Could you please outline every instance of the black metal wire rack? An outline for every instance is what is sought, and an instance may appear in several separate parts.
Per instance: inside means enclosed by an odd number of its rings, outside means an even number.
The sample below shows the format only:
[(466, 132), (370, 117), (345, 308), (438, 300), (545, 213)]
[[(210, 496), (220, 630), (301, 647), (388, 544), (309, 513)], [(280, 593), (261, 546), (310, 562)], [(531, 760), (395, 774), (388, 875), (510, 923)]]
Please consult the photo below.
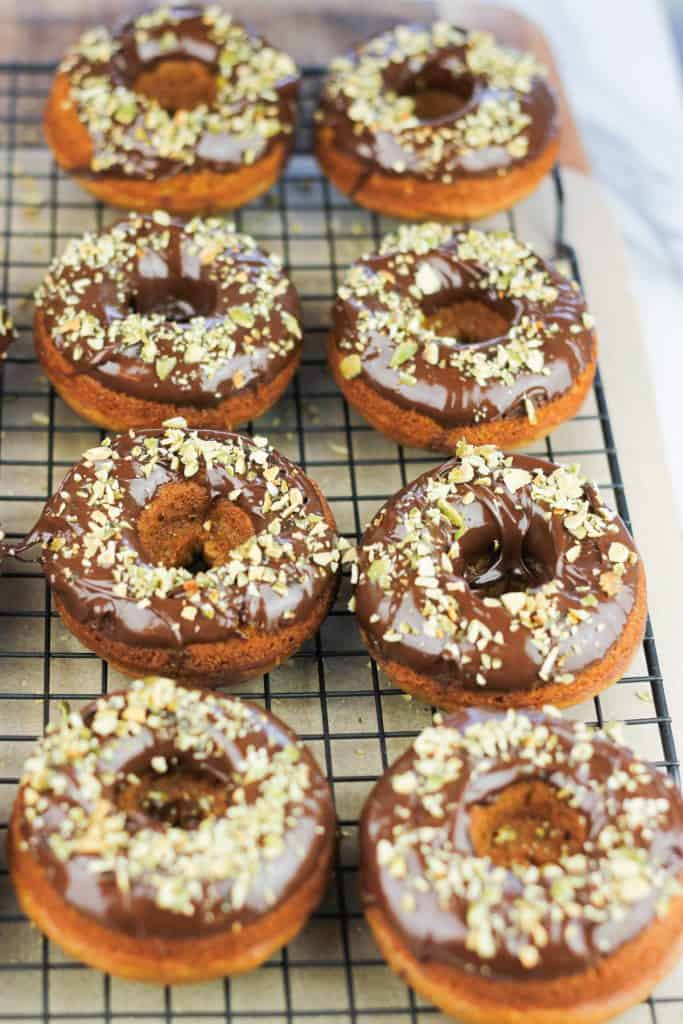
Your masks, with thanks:
[[(5, 867), (0, 868), (0, 1021), (165, 1022), (363, 1022), (435, 1022), (440, 1016), (405, 987), (385, 966), (365, 927), (357, 896), (356, 826), (359, 810), (372, 782), (427, 722), (431, 711), (405, 699), (368, 658), (347, 608), (348, 586), (318, 635), (290, 663), (239, 691), (278, 712), (310, 744), (332, 781), (342, 831), (335, 882), (302, 935), (256, 973), (190, 988), (160, 989), (111, 979), (70, 960), (32, 929), (17, 907)], [(330, 499), (343, 534), (354, 539), (377, 507), (398, 488), (438, 460), (381, 438), (347, 407), (326, 371), (322, 348), (331, 301), (346, 264), (373, 245), (393, 223), (354, 206), (322, 179), (310, 152), (311, 115), (322, 72), (309, 68), (304, 75), (302, 124), (295, 155), (274, 190), (235, 215), (238, 226), (282, 254), (301, 293), (307, 327), (304, 363), (287, 396), (248, 430), (261, 433), (318, 479)], [(31, 340), (32, 293), (51, 259), (67, 239), (114, 217), (57, 171), (43, 142), (40, 118), (53, 67), (45, 65), (0, 65), (0, 173), (3, 256), (0, 284), (21, 333), (5, 364), (0, 419), (0, 519), (11, 538), (23, 535), (72, 462), (103, 435), (79, 419), (54, 395), (36, 363)], [(52, 607), (48, 588), (36, 568), (9, 562), (0, 581), (0, 827), (5, 831), (16, 781), (32, 743), (63, 700), (79, 704), (124, 681), (69, 636)], [(641, 654), (629, 675), (600, 698), (570, 713), (596, 723), (620, 718), (631, 745), (676, 775), (678, 766), (654, 637), (649, 625)], [(563, 461), (576, 461), (609, 493), (626, 522), (628, 511), (603, 385), (598, 374), (593, 395), (580, 415), (533, 450)], [(576, 255), (564, 237), (562, 177), (557, 169), (532, 202), (496, 222), (519, 232), (579, 277)], [(680, 972), (628, 1016), (629, 1024), (672, 1024), (683, 1021), (683, 976)]]

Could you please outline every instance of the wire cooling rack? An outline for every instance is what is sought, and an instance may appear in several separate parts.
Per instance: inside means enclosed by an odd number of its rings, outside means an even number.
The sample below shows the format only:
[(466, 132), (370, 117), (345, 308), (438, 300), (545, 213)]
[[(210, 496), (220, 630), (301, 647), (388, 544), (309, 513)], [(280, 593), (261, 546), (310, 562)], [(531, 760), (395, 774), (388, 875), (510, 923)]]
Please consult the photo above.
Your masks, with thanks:
[[(365, 926), (358, 902), (356, 829), (359, 810), (373, 781), (430, 719), (430, 709), (405, 699), (369, 660), (346, 604), (350, 592), (345, 582), (339, 602), (317, 636), (284, 667), (239, 689), (283, 717), (310, 745), (332, 781), (342, 831), (335, 882), (302, 934), (261, 969), (235, 979), (168, 990), (115, 980), (73, 962), (32, 928), (18, 909), (4, 865), (0, 874), (0, 1021), (78, 1020), (100, 1024), (247, 1021), (275, 1024), (313, 1022), (436, 1022), (441, 1016), (412, 993), (386, 968)], [(237, 225), (283, 256), (301, 293), (307, 329), (304, 363), (286, 397), (248, 430), (264, 434), (319, 481), (332, 504), (342, 533), (355, 539), (375, 510), (398, 488), (440, 460), (381, 438), (347, 407), (326, 371), (323, 348), (332, 298), (346, 264), (375, 244), (394, 222), (356, 208), (322, 178), (310, 153), (311, 116), (322, 73), (310, 68), (304, 75), (302, 123), (297, 149), (282, 179), (269, 194), (236, 214)], [(0, 166), (3, 254), (1, 286), (21, 333), (4, 366), (4, 398), (0, 404), (0, 521), (13, 539), (26, 532), (70, 465), (103, 434), (76, 417), (53, 393), (35, 360), (31, 338), (32, 292), (68, 237), (101, 226), (115, 217), (57, 171), (43, 142), (40, 118), (53, 67), (27, 64), (0, 66)], [(125, 681), (71, 637), (52, 608), (49, 591), (37, 568), (10, 562), (0, 580), (0, 820), (5, 831), (18, 774), (31, 745), (63, 700), (76, 706)], [(676, 775), (678, 765), (654, 639), (649, 625), (643, 648), (630, 674), (601, 697), (568, 713), (588, 721), (622, 720), (630, 745)], [(600, 375), (582, 413), (532, 450), (563, 461), (579, 461), (628, 522), (628, 508)], [(531, 200), (491, 225), (508, 226), (578, 277), (577, 257), (564, 238), (562, 178), (557, 170)], [(679, 1024), (683, 1018), (683, 970), (625, 1018), (631, 1024)]]

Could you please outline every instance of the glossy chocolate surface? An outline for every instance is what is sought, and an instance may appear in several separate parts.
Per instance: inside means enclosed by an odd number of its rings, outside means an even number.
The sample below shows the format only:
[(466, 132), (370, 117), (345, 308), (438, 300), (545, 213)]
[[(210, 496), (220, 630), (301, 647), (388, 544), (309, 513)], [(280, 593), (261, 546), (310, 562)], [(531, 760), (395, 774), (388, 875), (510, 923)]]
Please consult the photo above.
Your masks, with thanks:
[[(89, 165), (73, 169), (80, 174), (104, 174), (130, 178), (155, 179), (201, 169), (224, 173), (238, 170), (264, 157), (277, 142), (291, 148), (299, 77), (294, 61), (267, 44), (215, 6), (182, 4), (160, 7), (127, 22), (112, 33), (101, 27), (84, 34), (59, 67), (68, 76), (77, 112), (92, 141), (93, 154)], [(143, 74), (156, 71), (164, 62), (187, 62), (189, 76), (193, 61), (206, 70), (213, 81), (213, 96), (187, 109), (169, 110), (135, 86)]]
[[(186, 938), (241, 928), (264, 917), (295, 892), (316, 869), (336, 824), (329, 787), (309, 752), (282, 722), (254, 704), (201, 691), (189, 691), (167, 679), (134, 683), (130, 692), (108, 695), (50, 729), (26, 765), (15, 809), (25, 849), (42, 865), (50, 881), (72, 907), (110, 929), (137, 937)], [(137, 787), (148, 772), (162, 788), (166, 775), (185, 776), (191, 786), (205, 785), (210, 796), (195, 806), (196, 818), (174, 819), (174, 807), (153, 791), (143, 806), (127, 807), (120, 794)]]
[[(668, 911), (670, 898), (682, 892), (678, 880), (683, 870), (683, 803), (672, 781), (606, 736), (584, 725), (541, 713), (515, 712), (492, 714), (473, 710), (450, 715), (440, 725), (428, 728), (378, 782), (365, 805), (361, 826), (362, 889), (365, 906), (380, 908), (414, 956), (423, 962), (449, 965), (493, 979), (551, 979), (594, 968)], [(579, 850), (560, 854), (555, 860), (536, 865), (522, 860), (501, 867), (476, 851), (471, 827), (474, 806), (490, 806), (509, 786), (529, 784), (538, 779), (554, 789), (558, 803), (581, 820), (585, 831)], [(515, 841), (514, 830), (504, 825), (493, 840), (501, 845)]]
[(358, 49), (333, 62), (320, 107), (318, 123), (331, 132), (335, 147), (360, 161), (365, 169), (356, 187), (373, 172), (444, 183), (505, 173), (539, 156), (558, 133), (557, 108), (554, 92), (547, 82), (545, 70), (531, 56), (500, 47), (489, 33), (466, 31), (438, 21), (431, 26), (403, 25), (361, 45)]
[(534, 689), (551, 682), (571, 684), (578, 673), (606, 655), (621, 633), (635, 605), (639, 579), (638, 557), (632, 540), (621, 520), (603, 504), (595, 488), (574, 471), (540, 459), (518, 455), (506, 456), (495, 447), (460, 444), (456, 457), (419, 477), (386, 503), (370, 523), (359, 548), (359, 580), (355, 594), (356, 613), (371, 653), (455, 688), (501, 693)]
[[(314, 486), (299, 468), (268, 446), (265, 439), (207, 430), (193, 431), (175, 423), (164, 430), (131, 432), (89, 451), (67, 475), (37, 523), (17, 549), (19, 554), (40, 546), (36, 554), (51, 585), (70, 614), (106, 638), (138, 646), (170, 648), (270, 633), (304, 619), (335, 582), (339, 561), (339, 541)], [(156, 502), (164, 502), (168, 486), (194, 487), (200, 492), (192, 511), (199, 566), (163, 565), (145, 547), (139, 527), (141, 514)], [(229, 551), (218, 564), (208, 564), (205, 545), (213, 536), (211, 520), (219, 502), (233, 506), (240, 518), (251, 524), (252, 535)], [(166, 512), (168, 531), (172, 526), (172, 509)]]
[(250, 236), (237, 233), (231, 223), (217, 218), (194, 218), (186, 223), (161, 211), (149, 215), (131, 214), (106, 231), (72, 240), (53, 264), (36, 296), (37, 322), (76, 373), (84, 373), (119, 393), (151, 401), (206, 408), (268, 383), (299, 356), (302, 336), (298, 295), (277, 257), (265, 253)]
[[(405, 409), (426, 415), (445, 428), (534, 416), (536, 410), (567, 393), (596, 358), (596, 337), (579, 288), (512, 235), (456, 230), (437, 224), (403, 227), (385, 239), (380, 251), (363, 257), (354, 264), (339, 291), (333, 314), (333, 339), (340, 353), (360, 355), (359, 378), (383, 397)], [(437, 326), (440, 311), (460, 310), (466, 302), (474, 311), (474, 324), (491, 328), (468, 338), (462, 329)]]

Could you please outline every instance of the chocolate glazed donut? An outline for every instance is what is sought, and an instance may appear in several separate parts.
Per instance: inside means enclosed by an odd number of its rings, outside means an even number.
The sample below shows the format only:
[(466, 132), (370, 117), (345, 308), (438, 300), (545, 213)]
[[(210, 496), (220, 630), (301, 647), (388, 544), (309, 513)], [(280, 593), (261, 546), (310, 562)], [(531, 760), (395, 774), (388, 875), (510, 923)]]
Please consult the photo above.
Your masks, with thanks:
[(166, 4), (126, 22), (111, 34), (104, 26), (86, 32), (62, 61), (47, 102), (44, 123), (47, 140), (59, 164), (100, 200), (139, 211), (161, 208), (182, 214), (237, 208), (269, 189), (278, 176), (292, 147), (299, 79), (293, 60), (247, 30), (215, 5)]
[(148, 215), (132, 214), (99, 234), (90, 233), (71, 241), (55, 260), (37, 293), (34, 329), (37, 352), (47, 374), (64, 400), (80, 415), (106, 429), (124, 430), (133, 427), (159, 427), (164, 421), (180, 414), (191, 426), (229, 428), (259, 416), (281, 396), (299, 364), (302, 344), (301, 313), (298, 295), (277, 257), (262, 251), (252, 237), (237, 232), (231, 223), (217, 218), (174, 219), (164, 210)]
[(557, 104), (545, 70), (532, 56), (500, 46), (489, 33), (463, 30), (442, 21), (428, 27), (401, 24), (332, 62), (317, 116), (316, 153), (325, 172), (341, 191), (373, 210), (405, 218), (473, 219), (508, 208), (532, 191), (551, 168), (559, 150)]
[(68, 953), (116, 976), (163, 983), (197, 981), (254, 968), (295, 935), (320, 900), (329, 877), (335, 838), (335, 816), (329, 787), (308, 750), (282, 722), (254, 704), (200, 690), (187, 690), (169, 679), (153, 678), (133, 683), (130, 691), (111, 694), (51, 726), (26, 765), (14, 806), (8, 844), (10, 869), (20, 902), (32, 921)]
[(189, 431), (181, 420), (159, 431), (129, 432), (88, 451), (68, 474), (33, 529), (16, 550), (21, 554), (40, 544), (39, 557), (65, 624), (82, 643), (129, 675), (164, 674), (203, 685), (238, 682), (274, 668), (292, 654), (320, 626), (336, 594), (341, 550), (349, 545), (337, 537), (334, 518), (316, 483), (259, 437), (253, 439), (216, 431)]
[(349, 270), (333, 308), (333, 326), (327, 350), (333, 373), (346, 398), (374, 427), (401, 444), (451, 453), (462, 437), (476, 444), (494, 443), (508, 450), (542, 437), (577, 412), (589, 389), (595, 373), (597, 344), (593, 323), (577, 284), (566, 278), (510, 233), (455, 229), (435, 222), (401, 227), (383, 240), (379, 252), (362, 256)]
[(549, 702), (562, 706), (573, 705), (605, 689), (623, 675), (642, 638), (646, 616), (645, 575), (633, 541), (621, 520), (603, 504), (595, 488), (584, 480), (576, 466), (567, 468), (536, 458), (505, 455), (493, 446), (475, 447), (462, 442), (455, 457), (406, 486), (379, 511), (364, 534), (358, 554), (358, 581), (352, 603), (370, 653), (398, 686), (438, 707), (450, 709), (464, 705), (539, 706)]
[(378, 782), (365, 804), (360, 827), (362, 896), (368, 920), (387, 960), (406, 982), (450, 1015), (472, 1024), (599, 1024), (646, 997), (683, 952), (683, 802), (673, 782), (609, 736), (581, 723), (565, 721), (549, 707), (545, 713), (461, 711), (428, 727)]

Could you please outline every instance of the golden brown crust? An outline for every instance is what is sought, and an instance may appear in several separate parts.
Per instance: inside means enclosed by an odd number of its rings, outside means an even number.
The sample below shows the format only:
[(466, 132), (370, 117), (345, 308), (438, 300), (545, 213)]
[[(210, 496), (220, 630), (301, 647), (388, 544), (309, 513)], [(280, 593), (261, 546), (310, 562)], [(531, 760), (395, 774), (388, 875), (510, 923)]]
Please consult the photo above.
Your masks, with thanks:
[(77, 173), (89, 165), (92, 155), (92, 142), (70, 98), (70, 84), (67, 74), (59, 73), (55, 78), (44, 112), (44, 127), (46, 139), (59, 165), (74, 176), (82, 187), (107, 204), (143, 212), (161, 208), (178, 214), (198, 214), (232, 209), (243, 205), (269, 189), (278, 178), (288, 155), (288, 149), (283, 142), (276, 142), (264, 157), (238, 171), (221, 174), (206, 169), (182, 172), (171, 177), (153, 181), (130, 179), (104, 174), (93, 177)]
[(34, 320), (34, 337), (36, 351), (48, 377), (62, 399), (79, 415), (104, 429), (122, 431), (132, 428), (159, 428), (164, 421), (179, 416), (185, 419), (189, 427), (198, 428), (229, 429), (259, 417), (277, 401), (286, 389), (300, 362), (301, 352), (297, 350), (288, 364), (270, 380), (253, 388), (246, 388), (212, 406), (204, 407), (147, 400), (110, 388), (87, 373), (80, 372), (59, 351), (48, 334), (43, 313), (37, 308)]
[[(122, 672), (131, 676), (164, 675), (189, 685), (214, 686), (239, 683), (274, 669), (288, 659), (319, 627), (326, 617), (335, 599), (339, 583), (338, 576), (333, 579), (303, 620), (272, 633), (250, 631), (241, 636), (218, 642), (189, 644), (179, 648), (138, 646), (114, 640), (71, 615), (57, 593), (53, 593), (55, 606), (68, 629), (81, 643)], [(310, 481), (322, 505), (326, 521), (336, 530), (334, 517), (324, 496), (315, 482)]]
[(75, 909), (66, 902), (45, 871), (29, 853), (22, 850), (16, 804), (8, 835), (8, 857), (11, 875), (21, 907), (38, 928), (75, 958), (118, 977), (165, 984), (195, 982), (246, 971), (256, 967), (296, 935), (322, 898), (330, 875), (335, 838), (332, 832), (327, 835), (324, 853), (315, 863), (312, 872), (282, 904), (236, 933), (219, 933), (208, 937), (169, 940), (150, 937), (139, 938), (111, 931)]
[(452, 710), (463, 707), (518, 708), (540, 708), (549, 704), (562, 708), (576, 705), (602, 692), (622, 677), (632, 660), (643, 638), (647, 616), (646, 581), (643, 563), (639, 561), (635, 603), (619, 637), (602, 658), (576, 674), (572, 683), (552, 683), (530, 690), (497, 691), (478, 688), (476, 692), (433, 679), (397, 662), (378, 656), (369, 643), (366, 635), (361, 631), (364, 641), (380, 668), (403, 690), (424, 702), (444, 710)]
[(594, 968), (569, 976), (552, 979), (513, 981), (492, 980), (470, 974), (455, 967), (433, 962), (421, 962), (412, 954), (386, 916), (379, 907), (366, 908), (366, 916), (383, 955), (391, 967), (405, 982), (448, 1014), (468, 1024), (569, 1024), (600, 1024), (645, 998), (674, 965), (683, 952), (683, 896), (678, 896), (670, 905), (666, 916), (651, 923), (640, 934)]
[(328, 359), (336, 382), (347, 400), (373, 427), (399, 444), (447, 453), (454, 452), (458, 441), (463, 439), (475, 445), (492, 444), (506, 450), (528, 445), (533, 441), (543, 438), (561, 424), (575, 415), (581, 406), (592, 384), (596, 368), (595, 360), (591, 361), (576, 378), (570, 388), (559, 397), (536, 409), (536, 423), (532, 423), (527, 417), (486, 422), (447, 429), (427, 415), (404, 407), (379, 394), (360, 377), (345, 379), (340, 370), (340, 362), (344, 356), (331, 336), (328, 342)]
[(353, 156), (336, 147), (332, 128), (322, 125), (316, 133), (315, 152), (323, 171), (337, 188), (361, 205), (385, 214), (410, 219), (474, 219), (488, 216), (511, 207), (531, 193), (554, 165), (559, 152), (559, 137), (555, 136), (537, 157), (502, 174), (463, 179), (447, 184), (404, 176), (384, 174), (378, 171), (368, 172), (364, 164)]

